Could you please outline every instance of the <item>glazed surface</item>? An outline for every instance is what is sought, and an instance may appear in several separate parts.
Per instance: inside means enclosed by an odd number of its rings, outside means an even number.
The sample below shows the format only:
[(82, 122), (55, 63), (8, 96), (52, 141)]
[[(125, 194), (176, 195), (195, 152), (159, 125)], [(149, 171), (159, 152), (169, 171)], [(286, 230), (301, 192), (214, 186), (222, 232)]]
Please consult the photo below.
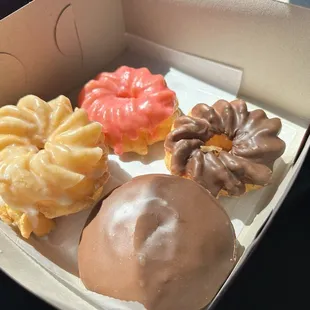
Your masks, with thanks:
[(69, 100), (65, 97), (61, 96), (47, 103), (36, 96), (29, 95), (21, 99), (16, 106), (5, 106), (0, 109), (0, 194), (4, 202), (11, 208), (26, 213), (29, 217), (36, 216), (38, 211), (44, 214), (47, 218), (51, 218), (76, 212), (88, 206), (95, 192), (106, 182), (108, 175), (106, 162), (107, 158), (107, 147), (105, 146), (100, 124), (88, 120), (87, 113), (81, 109), (73, 111)]
[(149, 310), (199, 310), (211, 301), (231, 271), (236, 261), (235, 235), (229, 218), (213, 197), (204, 189), (193, 181), (175, 176), (165, 175), (145, 175), (133, 179), (129, 182), (115, 190), (103, 203), (99, 212), (83, 231), (78, 256), (80, 277), (87, 288), (98, 293), (123, 300), (139, 301)]
[[(170, 170), (174, 174), (191, 178), (210, 191), (216, 197), (222, 189), (232, 196), (239, 196), (246, 191), (246, 184), (264, 186), (270, 183), (274, 161), (282, 155), (285, 149), (285, 143), (277, 136), (281, 128), (281, 122), (279, 118), (268, 119), (264, 111), (260, 109), (249, 112), (245, 102), (241, 100), (236, 100), (230, 103), (224, 100), (219, 100), (211, 107), (205, 104), (198, 104), (192, 110), (190, 116), (183, 116), (177, 119), (174, 124), (174, 129), (167, 137), (165, 143), (165, 149), (171, 156)], [(209, 149), (204, 146), (212, 137), (223, 134), (233, 143), (230, 151)]]
[(123, 154), (123, 141), (125, 138), (131, 140), (138, 139), (139, 135), (144, 132), (152, 134), (160, 123), (173, 115), (177, 108), (177, 102), (175, 93), (167, 87), (165, 80), (162, 75), (152, 75), (147, 68), (134, 69), (126, 66), (122, 66), (114, 72), (110, 73), (106, 72), (99, 74), (95, 79), (88, 82), (81, 91), (79, 98), (79, 105), (88, 112), (90, 119), (101, 123), (108, 142), (113, 148), (116, 154)]

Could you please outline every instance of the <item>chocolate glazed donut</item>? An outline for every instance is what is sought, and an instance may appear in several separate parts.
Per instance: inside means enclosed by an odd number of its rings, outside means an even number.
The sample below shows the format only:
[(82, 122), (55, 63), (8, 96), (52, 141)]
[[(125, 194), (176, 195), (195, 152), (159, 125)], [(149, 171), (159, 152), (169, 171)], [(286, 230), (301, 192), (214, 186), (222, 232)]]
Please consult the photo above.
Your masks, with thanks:
[(268, 119), (264, 111), (260, 109), (249, 112), (246, 103), (242, 100), (237, 100), (230, 102), (219, 100), (211, 107), (205, 104), (197, 104), (192, 110), (189, 116), (182, 116), (175, 121), (173, 129), (165, 140), (165, 149), (166, 153), (165, 162), (172, 174), (192, 179), (207, 189), (214, 196), (222, 195), (239, 196), (252, 189), (256, 189), (269, 184), (271, 180), (273, 165), (276, 159), (284, 153), (285, 143), (277, 136), (282, 126), (279, 118)]
[(153, 174), (136, 177), (118, 188), (97, 207), (83, 231), (78, 252), (78, 261), (80, 277), (86, 288), (100, 294), (127, 301), (137, 301), (144, 305), (147, 310), (198, 310), (209, 304), (220, 289), (237, 262), (238, 248), (233, 227), (227, 214), (217, 201), (210, 193), (193, 181), (176, 176)]

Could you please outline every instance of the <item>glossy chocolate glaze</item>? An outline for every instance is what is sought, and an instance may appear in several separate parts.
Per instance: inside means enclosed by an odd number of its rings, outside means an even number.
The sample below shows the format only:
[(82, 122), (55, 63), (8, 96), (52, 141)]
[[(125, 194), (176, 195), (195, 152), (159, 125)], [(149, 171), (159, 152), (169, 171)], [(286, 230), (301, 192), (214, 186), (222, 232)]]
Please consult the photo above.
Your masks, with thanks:
[(236, 263), (236, 248), (234, 231), (227, 215), (214, 198), (202, 187), (190, 180), (175, 176), (165, 175), (145, 175), (133, 179), (117, 189), (104, 201), (99, 212), (83, 231), (78, 253), (79, 270), (81, 279), (87, 288), (98, 293), (123, 300), (140, 302), (149, 310), (199, 310), (209, 303), (218, 291)]
[[(245, 184), (264, 186), (270, 183), (274, 161), (282, 155), (285, 149), (285, 143), (277, 136), (282, 126), (279, 118), (268, 119), (264, 111), (260, 109), (249, 112), (243, 99), (230, 102), (219, 100), (211, 107), (205, 104), (198, 104), (191, 110), (191, 116), (182, 116), (174, 122), (174, 129), (167, 137), (165, 143), (165, 150), (172, 154), (170, 171), (174, 174), (191, 178), (206, 188), (216, 197), (223, 188), (229, 195), (238, 196), (246, 192)], [(224, 134), (232, 141), (232, 148), (230, 152), (221, 151), (218, 155), (211, 152), (205, 152), (201, 148), (212, 136)]]

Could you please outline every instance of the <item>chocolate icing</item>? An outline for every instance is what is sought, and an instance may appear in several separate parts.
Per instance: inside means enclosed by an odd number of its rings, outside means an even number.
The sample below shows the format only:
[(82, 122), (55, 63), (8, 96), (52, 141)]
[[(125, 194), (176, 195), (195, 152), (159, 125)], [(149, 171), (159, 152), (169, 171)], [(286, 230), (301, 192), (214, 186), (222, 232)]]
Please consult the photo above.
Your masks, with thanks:
[(78, 253), (78, 259), (80, 276), (86, 288), (101, 294), (128, 301), (139, 301), (149, 310), (199, 310), (209, 303), (218, 291), (236, 263), (236, 249), (234, 232), (228, 216), (213, 197), (202, 187), (190, 180), (175, 176), (165, 175), (146, 175), (135, 178), (117, 189), (104, 201), (99, 212), (83, 231)]
[[(285, 143), (277, 136), (282, 126), (279, 118), (268, 119), (264, 111), (260, 109), (249, 112), (246, 103), (242, 100), (237, 100), (230, 102), (219, 100), (211, 107), (205, 104), (198, 104), (191, 110), (191, 116), (183, 116), (177, 119), (174, 124), (174, 129), (167, 137), (165, 143), (166, 152), (172, 153), (170, 170), (173, 174), (188, 177), (199, 183), (210, 191), (216, 197), (222, 189), (227, 191), (228, 195), (237, 196), (243, 194), (246, 190), (245, 184), (264, 186), (270, 183), (274, 161), (284, 153)], [(218, 154), (211, 152), (206, 152), (200, 148), (213, 136), (224, 134), (232, 141), (232, 148), (230, 152), (222, 151)]]

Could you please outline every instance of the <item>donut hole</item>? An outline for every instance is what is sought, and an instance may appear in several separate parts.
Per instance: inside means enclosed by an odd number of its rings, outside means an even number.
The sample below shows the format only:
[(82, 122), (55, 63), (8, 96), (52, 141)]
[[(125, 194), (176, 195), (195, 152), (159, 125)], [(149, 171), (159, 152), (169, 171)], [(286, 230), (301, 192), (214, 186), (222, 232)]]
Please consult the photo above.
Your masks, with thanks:
[(126, 87), (122, 88), (118, 91), (116, 96), (119, 98), (129, 99), (132, 98), (138, 98), (139, 96), (139, 88), (133, 87), (124, 88)]
[(132, 96), (128, 90), (124, 89), (122, 90), (120, 90), (117, 95), (117, 97), (122, 98), (132, 98)]
[(211, 137), (208, 141), (206, 141), (204, 146), (202, 147), (203, 151), (210, 152), (210, 151), (213, 152), (218, 153), (221, 151), (223, 151), (230, 152), (232, 148), (233, 144), (231, 140), (224, 134), (219, 134), (221, 135), (215, 135)]

